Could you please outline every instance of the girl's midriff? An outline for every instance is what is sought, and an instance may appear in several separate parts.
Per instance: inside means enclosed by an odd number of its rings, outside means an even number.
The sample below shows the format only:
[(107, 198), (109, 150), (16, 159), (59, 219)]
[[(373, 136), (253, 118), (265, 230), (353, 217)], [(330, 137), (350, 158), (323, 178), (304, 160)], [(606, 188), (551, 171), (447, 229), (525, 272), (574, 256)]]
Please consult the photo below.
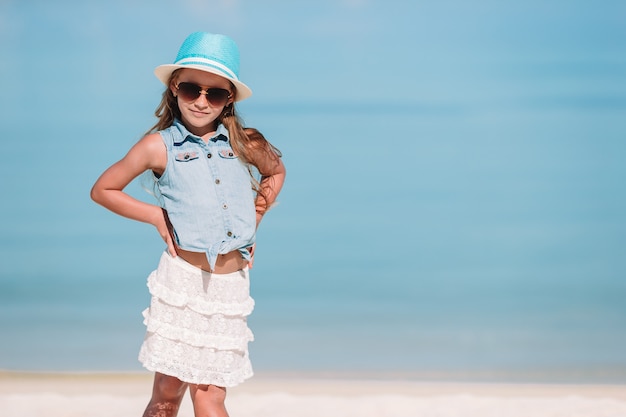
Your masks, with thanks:
[(217, 259), (215, 269), (211, 270), (210, 266), (205, 253), (188, 251), (177, 247), (176, 249), (177, 255), (190, 264), (206, 271), (218, 274), (226, 274), (238, 271), (246, 267), (248, 263), (248, 261), (244, 259), (238, 250), (233, 251), (226, 254), (220, 254)]

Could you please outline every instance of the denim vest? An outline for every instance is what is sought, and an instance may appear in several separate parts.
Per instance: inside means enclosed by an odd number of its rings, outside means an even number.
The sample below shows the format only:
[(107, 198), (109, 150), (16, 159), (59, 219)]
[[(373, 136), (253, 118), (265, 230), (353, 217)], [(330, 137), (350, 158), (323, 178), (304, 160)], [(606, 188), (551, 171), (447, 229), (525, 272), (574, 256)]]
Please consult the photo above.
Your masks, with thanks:
[(214, 136), (206, 143), (201, 138), (190, 133), (178, 119), (172, 126), (160, 132), (167, 150), (167, 163), (165, 171), (156, 181), (162, 200), (163, 207), (167, 212), (174, 229), (174, 239), (179, 247), (186, 250), (206, 253), (209, 264), (214, 269), (218, 255), (227, 253), (239, 249), (244, 259), (251, 259), (247, 248), (252, 246), (255, 240), (256, 223), (255, 194), (252, 188), (251, 177), (247, 166), (239, 160), (232, 150), (227, 129), (220, 124)]

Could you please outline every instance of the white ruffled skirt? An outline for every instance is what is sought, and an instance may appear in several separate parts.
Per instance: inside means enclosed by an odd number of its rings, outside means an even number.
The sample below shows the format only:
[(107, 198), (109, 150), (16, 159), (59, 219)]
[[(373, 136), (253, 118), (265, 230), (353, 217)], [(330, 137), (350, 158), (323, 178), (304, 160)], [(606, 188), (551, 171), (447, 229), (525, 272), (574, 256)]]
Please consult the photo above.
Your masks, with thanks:
[(254, 301), (250, 296), (249, 274), (247, 269), (228, 274), (215, 274), (201, 270), (179, 258), (174, 258), (166, 252), (162, 255), (158, 268), (148, 276), (148, 287), (152, 296), (150, 307), (143, 312), (147, 332), (139, 354), (139, 360), (146, 369), (175, 377), (188, 383), (226, 387), (236, 386), (253, 375), (248, 353), (248, 343), (253, 340), (253, 335), (247, 325), (247, 319), (254, 307)]

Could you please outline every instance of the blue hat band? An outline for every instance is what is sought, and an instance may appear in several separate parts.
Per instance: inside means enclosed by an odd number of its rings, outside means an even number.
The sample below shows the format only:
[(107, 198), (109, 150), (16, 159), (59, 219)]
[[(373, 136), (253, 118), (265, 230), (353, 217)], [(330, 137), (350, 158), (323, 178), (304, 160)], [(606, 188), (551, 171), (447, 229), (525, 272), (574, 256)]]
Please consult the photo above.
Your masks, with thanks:
[(237, 75), (226, 66), (216, 61), (199, 57), (190, 57), (181, 59), (175, 62), (175, 65), (196, 65), (207, 66), (215, 69), (220, 71), (226, 76), (233, 79), (238, 80)]

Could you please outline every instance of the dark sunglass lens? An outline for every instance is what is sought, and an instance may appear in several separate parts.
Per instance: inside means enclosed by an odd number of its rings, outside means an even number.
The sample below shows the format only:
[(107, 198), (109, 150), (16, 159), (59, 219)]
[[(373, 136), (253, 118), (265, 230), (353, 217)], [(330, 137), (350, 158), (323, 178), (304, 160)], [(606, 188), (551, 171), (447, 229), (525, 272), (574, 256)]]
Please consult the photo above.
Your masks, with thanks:
[(182, 99), (186, 101), (196, 101), (201, 94), (206, 94), (206, 98), (212, 105), (217, 107), (225, 105), (230, 96), (230, 92), (228, 90), (219, 88), (210, 88), (205, 90), (201, 87), (193, 83), (185, 82), (181, 82), (178, 86), (178, 92)]
[(184, 100), (189, 101), (195, 101), (199, 97), (201, 88), (195, 84), (191, 83), (181, 82), (178, 86), (179, 93)]
[(210, 103), (216, 106), (221, 106), (225, 104), (228, 100), (230, 93), (228, 90), (217, 88), (212, 88), (207, 90), (207, 98)]

